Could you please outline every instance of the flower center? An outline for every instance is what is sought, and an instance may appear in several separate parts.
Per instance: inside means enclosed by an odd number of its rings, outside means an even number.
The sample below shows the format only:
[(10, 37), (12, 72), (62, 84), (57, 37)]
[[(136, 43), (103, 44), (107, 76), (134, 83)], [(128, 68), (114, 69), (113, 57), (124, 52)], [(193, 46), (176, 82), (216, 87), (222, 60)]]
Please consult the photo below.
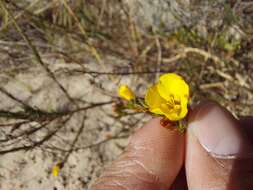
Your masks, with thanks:
[(179, 100), (175, 100), (174, 96), (173, 98), (172, 96), (170, 99), (166, 101), (166, 103), (162, 105), (163, 109), (168, 113), (172, 113), (173, 112), (179, 115), (181, 111), (181, 104)]

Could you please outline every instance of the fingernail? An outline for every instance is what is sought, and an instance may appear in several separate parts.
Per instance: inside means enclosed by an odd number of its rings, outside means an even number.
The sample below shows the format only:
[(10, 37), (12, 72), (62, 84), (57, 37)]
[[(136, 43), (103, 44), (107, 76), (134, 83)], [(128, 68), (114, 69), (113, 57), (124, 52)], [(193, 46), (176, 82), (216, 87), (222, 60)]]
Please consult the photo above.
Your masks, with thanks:
[(234, 157), (241, 156), (250, 151), (248, 150), (252, 150), (250, 144), (240, 128), (238, 121), (227, 111), (223, 108), (217, 104), (212, 102), (208, 102), (201, 105), (194, 110), (192, 116), (190, 116), (189, 128), (189, 132), (194, 134), (197, 138), (199, 142), (203, 147), (203, 148), (214, 156), (219, 157)]

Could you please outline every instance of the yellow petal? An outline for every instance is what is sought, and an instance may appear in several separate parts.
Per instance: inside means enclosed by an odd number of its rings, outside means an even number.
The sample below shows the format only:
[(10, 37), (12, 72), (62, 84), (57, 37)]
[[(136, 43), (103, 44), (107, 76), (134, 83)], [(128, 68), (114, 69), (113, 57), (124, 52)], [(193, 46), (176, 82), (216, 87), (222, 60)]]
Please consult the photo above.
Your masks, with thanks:
[(176, 120), (181, 120), (182, 119), (187, 115), (188, 111), (188, 106), (187, 108), (188, 104), (188, 99), (184, 98), (182, 100), (181, 98), (181, 103), (180, 107), (181, 107), (179, 114), (177, 116)]
[(150, 112), (157, 114), (163, 114), (161, 115), (165, 114), (161, 111), (160, 107), (162, 103), (163, 104), (166, 103), (164, 99), (160, 96), (158, 92), (157, 87), (158, 86), (154, 85), (150, 87), (147, 92), (145, 96), (145, 103), (148, 105)]
[(52, 172), (53, 176), (57, 177), (58, 176), (60, 171), (60, 167), (59, 164), (58, 164), (54, 165), (54, 166), (52, 170)]
[(174, 73), (167, 73), (169, 74), (165, 74), (160, 77), (158, 85), (157, 84), (158, 91), (161, 97), (167, 100), (170, 100), (172, 96), (173, 97), (175, 98), (178, 97), (183, 97), (188, 98), (189, 96), (189, 88), (188, 84), (184, 81), (182, 77)]
[(177, 121), (183, 118), (178, 116), (180, 115), (176, 114), (178, 113), (172, 112), (174, 113), (166, 114), (166, 117), (171, 121)]
[(181, 109), (181, 110), (180, 114), (178, 118), (180, 118), (178, 120), (182, 119), (187, 115), (188, 111), (188, 110), (187, 106), (183, 106)]
[(135, 96), (132, 90), (126, 85), (121, 85), (118, 90), (118, 94), (120, 97), (129, 101), (136, 98), (135, 97)]
[(150, 112), (161, 115), (163, 115), (172, 121), (177, 121), (182, 119), (187, 115), (188, 111), (187, 105), (188, 105), (189, 92), (189, 88), (188, 84), (184, 81), (182, 77), (176, 74), (172, 73), (168, 73), (161, 76), (158, 83), (155, 85), (149, 88), (147, 92), (145, 97), (145, 101), (149, 108)]

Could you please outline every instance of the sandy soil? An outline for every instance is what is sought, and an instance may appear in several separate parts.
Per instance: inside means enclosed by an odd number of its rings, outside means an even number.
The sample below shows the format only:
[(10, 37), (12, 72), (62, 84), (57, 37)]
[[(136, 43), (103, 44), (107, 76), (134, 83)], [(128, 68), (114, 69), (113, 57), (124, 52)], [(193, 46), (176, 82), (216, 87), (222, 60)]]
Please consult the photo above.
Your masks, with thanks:
[[(56, 190), (69, 189), (73, 190), (78, 189), (87, 189), (89, 185), (100, 173), (107, 163), (110, 163), (116, 156), (120, 154), (127, 143), (128, 135), (144, 120), (143, 116), (133, 116), (130, 118), (124, 118), (119, 121), (115, 120), (110, 114), (114, 115), (112, 104), (92, 109), (86, 111), (86, 113), (82, 112), (73, 115), (64, 128), (61, 129), (53, 138), (46, 142), (41, 146), (28, 151), (11, 152), (0, 157), (0, 189), (7, 190), (19, 190), (24, 189), (31, 190), (36, 189), (40, 190), (49, 189)], [(30, 65), (24, 71), (12, 76), (5, 73), (1, 75), (1, 82), (5, 81), (3, 85), (3, 88), (26, 103), (35, 107), (46, 110), (61, 110), (68, 109), (70, 104), (67, 98), (58, 87), (48, 76), (41, 67), (34, 65)], [(101, 102), (110, 100), (110, 97), (97, 88), (90, 84), (92, 79), (83, 74), (77, 74), (74, 76), (69, 76), (60, 73), (57, 77), (62, 85), (68, 90), (71, 97), (79, 98), (88, 102)], [(66, 154), (66, 152), (57, 150), (55, 147), (60, 147), (61, 149), (68, 150), (72, 141), (75, 137), (77, 131), (81, 124), (84, 115), (86, 115), (85, 126), (75, 146), (78, 150), (73, 151), (66, 162), (58, 177), (52, 176), (52, 168), (56, 163), (61, 162)], [(120, 79), (116, 77), (110, 79), (107, 76), (97, 79), (107, 91), (115, 95), (118, 81), (130, 82), (131, 78)], [(20, 108), (17, 103), (1, 93), (0, 103), (1, 109), (10, 110), (19, 110)], [(55, 64), (50, 66), (50, 70), (56, 70), (60, 68), (74, 69), (80, 67), (77, 65), (70, 65), (64, 64), (58, 60), (54, 60)], [(29, 142), (25, 138), (18, 143), (14, 141), (6, 143), (2, 143), (0, 150), (10, 149), (22, 144), (26, 144)], [(29, 136), (29, 140), (38, 140), (44, 135), (45, 131), (41, 131), (33, 135)], [(10, 128), (1, 130), (2, 138)], [(12, 134), (17, 134), (23, 129), (19, 129)], [(54, 128), (58, 123), (53, 123), (50, 127)], [(1, 120), (1, 122), (14, 122)], [(118, 61), (117, 64), (125, 64)], [(127, 125), (122, 121), (128, 121)], [(32, 127), (27, 125), (22, 127)], [(110, 140), (111, 137), (116, 138)], [(5, 68), (10, 70), (12, 68)]]

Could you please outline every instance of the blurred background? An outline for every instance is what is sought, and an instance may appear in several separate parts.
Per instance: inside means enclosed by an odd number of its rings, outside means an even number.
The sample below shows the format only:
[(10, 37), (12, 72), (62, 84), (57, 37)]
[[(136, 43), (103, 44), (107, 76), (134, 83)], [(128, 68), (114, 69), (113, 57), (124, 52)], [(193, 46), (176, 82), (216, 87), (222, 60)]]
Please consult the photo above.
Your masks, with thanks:
[[(129, 136), (151, 116), (120, 110), (120, 101), (117, 94), (117, 89), (120, 84), (127, 84), (140, 96), (144, 95), (147, 87), (154, 83), (161, 73), (175, 72), (183, 76), (191, 87), (191, 104), (193, 105), (204, 99), (213, 99), (227, 108), (237, 117), (253, 115), (253, 2), (248, 0), (145, 0), (4, 0), (0, 0), (0, 189), (31, 190), (88, 189), (91, 183), (100, 175), (101, 171), (119, 155), (127, 144)], [(61, 167), (59, 175), (54, 177), (51, 170), (57, 163)]]

